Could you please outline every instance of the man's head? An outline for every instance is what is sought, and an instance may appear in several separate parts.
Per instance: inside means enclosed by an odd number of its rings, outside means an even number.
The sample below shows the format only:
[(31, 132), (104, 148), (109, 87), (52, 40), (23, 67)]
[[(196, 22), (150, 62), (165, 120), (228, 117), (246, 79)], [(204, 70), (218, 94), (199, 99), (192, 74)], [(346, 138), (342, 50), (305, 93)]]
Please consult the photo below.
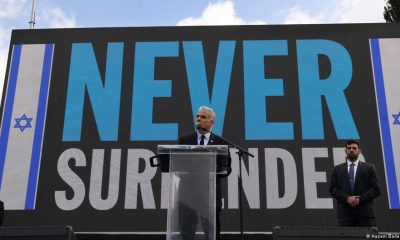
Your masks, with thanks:
[[(216, 117), (214, 110), (210, 108), (205, 106), (201, 106), (199, 109), (195, 120), (197, 126), (198, 124), (200, 127), (209, 131), (211, 131), (213, 125), (215, 121)], [(199, 132), (203, 133), (204, 131), (200, 129), (199, 128)]]
[(356, 161), (358, 158), (361, 152), (360, 144), (358, 141), (354, 140), (350, 140), (346, 142), (346, 147), (345, 152), (347, 156), (348, 159), (352, 162)]

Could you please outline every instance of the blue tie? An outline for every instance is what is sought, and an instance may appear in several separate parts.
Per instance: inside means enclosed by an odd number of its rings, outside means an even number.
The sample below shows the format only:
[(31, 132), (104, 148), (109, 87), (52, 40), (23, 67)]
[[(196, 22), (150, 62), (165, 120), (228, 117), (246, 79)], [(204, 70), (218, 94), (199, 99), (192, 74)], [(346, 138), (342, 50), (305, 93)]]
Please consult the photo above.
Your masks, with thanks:
[(350, 163), (349, 176), (349, 181), (351, 194), (355, 193), (354, 192), (354, 182), (355, 184), (354, 177), (354, 166), (356, 166), (352, 163), (351, 165)]

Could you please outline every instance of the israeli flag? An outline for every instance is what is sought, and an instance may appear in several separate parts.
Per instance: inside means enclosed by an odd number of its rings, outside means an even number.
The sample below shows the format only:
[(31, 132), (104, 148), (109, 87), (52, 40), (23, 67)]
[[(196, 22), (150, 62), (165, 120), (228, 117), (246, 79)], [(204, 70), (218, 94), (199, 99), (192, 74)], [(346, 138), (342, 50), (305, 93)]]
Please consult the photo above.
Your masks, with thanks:
[(370, 44), (376, 94), (379, 117), (380, 128), (382, 147), (384, 159), (386, 178), (386, 182), (388, 190), (389, 204), (391, 209), (400, 209), (399, 193), (400, 179), (400, 93), (400, 63), (399, 59), (400, 53), (400, 38), (388, 38), (386, 39), (370, 39)]
[(5, 209), (12, 210), (35, 209), (36, 194), (39, 172), (43, 137), (46, 114), (53, 55), (53, 44), (32, 44), (30, 45), (14, 45), (12, 48), (12, 53), (10, 65), (7, 90), (5, 94), (5, 101), (2, 116), (0, 135), (0, 198), (4, 203)]

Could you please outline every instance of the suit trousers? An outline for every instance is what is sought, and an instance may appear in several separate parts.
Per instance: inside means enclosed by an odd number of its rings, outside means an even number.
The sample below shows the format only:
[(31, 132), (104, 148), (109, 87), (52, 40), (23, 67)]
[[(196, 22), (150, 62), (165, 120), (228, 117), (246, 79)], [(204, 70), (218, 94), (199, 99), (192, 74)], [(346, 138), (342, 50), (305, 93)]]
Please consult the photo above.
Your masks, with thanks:
[[(209, 240), (209, 230), (211, 226), (209, 226), (208, 219), (203, 216), (191, 208), (184, 204), (178, 204), (179, 218), (179, 223), (180, 227), (182, 240), (193, 240), (197, 238), (195, 238), (198, 221), (200, 219), (201, 223), (204, 233), (204, 239)], [(216, 224), (215, 222), (216, 228), (216, 239), (219, 240), (220, 238), (220, 222), (219, 218), (221, 210), (221, 208), (217, 206), (216, 211)]]

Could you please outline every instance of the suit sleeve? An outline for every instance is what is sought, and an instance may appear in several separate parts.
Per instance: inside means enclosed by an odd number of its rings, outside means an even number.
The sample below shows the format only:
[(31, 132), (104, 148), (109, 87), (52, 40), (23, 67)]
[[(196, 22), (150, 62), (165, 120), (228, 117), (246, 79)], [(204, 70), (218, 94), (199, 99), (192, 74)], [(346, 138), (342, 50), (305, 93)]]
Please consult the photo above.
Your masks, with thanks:
[(223, 174), (219, 174), (218, 176), (222, 178), (229, 176), (232, 170), (231, 167), (231, 157), (228, 149), (228, 154), (226, 155), (219, 155), (217, 158), (217, 172), (227, 172)]
[(331, 178), (330, 187), (330, 195), (339, 201), (345, 203), (347, 203), (347, 198), (350, 195), (340, 190), (341, 189), (339, 184), (338, 173), (338, 167), (335, 167), (332, 174)]
[[(161, 168), (162, 172), (169, 172), (170, 154), (158, 154), (158, 157), (161, 164)], [(184, 143), (188, 141), (183, 138), (185, 137), (180, 137), (178, 141), (178, 144), (181, 145), (186, 144)]]
[(360, 195), (360, 202), (366, 202), (371, 201), (377, 197), (381, 194), (379, 183), (379, 180), (374, 166), (373, 165), (370, 165), (369, 169), (368, 167), (368, 183), (369, 187), (366, 191), (361, 194)]

